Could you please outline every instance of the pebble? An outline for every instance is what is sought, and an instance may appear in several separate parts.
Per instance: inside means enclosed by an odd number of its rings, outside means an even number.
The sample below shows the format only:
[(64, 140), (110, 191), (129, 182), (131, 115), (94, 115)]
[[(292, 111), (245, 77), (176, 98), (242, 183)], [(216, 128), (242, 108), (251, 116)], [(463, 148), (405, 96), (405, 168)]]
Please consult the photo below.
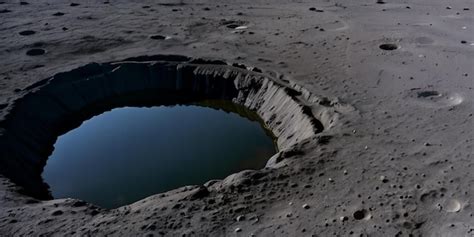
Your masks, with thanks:
[(236, 227), (234, 231), (237, 233), (242, 231), (242, 229), (238, 227), (237, 228)]
[(304, 204), (303, 203), (302, 208), (307, 209), (311, 208), (310, 207), (308, 204)]

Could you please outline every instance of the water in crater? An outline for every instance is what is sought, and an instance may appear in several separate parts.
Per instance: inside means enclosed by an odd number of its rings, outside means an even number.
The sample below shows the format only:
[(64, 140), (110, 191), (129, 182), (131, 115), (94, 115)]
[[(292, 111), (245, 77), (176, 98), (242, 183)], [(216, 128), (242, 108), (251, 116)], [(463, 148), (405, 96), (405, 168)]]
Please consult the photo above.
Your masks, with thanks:
[(272, 138), (259, 122), (250, 120), (236, 113), (195, 105), (180, 105), (171, 107), (160, 106), (154, 107), (129, 107), (117, 108), (94, 117), (86, 121), (80, 126), (59, 137), (54, 146), (54, 150), (47, 163), (42, 174), (44, 181), (49, 185), (53, 198), (75, 198), (84, 200), (106, 208), (113, 208), (132, 203), (148, 196), (186, 185), (198, 185), (213, 179), (221, 179), (233, 173), (246, 169), (259, 169), (264, 167), (266, 162), (276, 151)]

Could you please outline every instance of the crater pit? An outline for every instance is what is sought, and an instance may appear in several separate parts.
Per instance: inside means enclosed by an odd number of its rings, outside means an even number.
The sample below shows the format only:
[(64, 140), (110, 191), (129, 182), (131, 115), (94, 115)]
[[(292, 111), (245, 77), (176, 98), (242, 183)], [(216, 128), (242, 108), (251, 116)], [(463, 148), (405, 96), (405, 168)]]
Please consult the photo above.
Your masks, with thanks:
[[(22, 96), (4, 107), (5, 116), (0, 122), (0, 173), (10, 179), (23, 188), (23, 192), (36, 198), (45, 199), (53, 198), (49, 188), (42, 178), (43, 169), (54, 149), (54, 145), (60, 136), (78, 127), (85, 121), (95, 116), (116, 108), (135, 107), (165, 106), (202, 103), (204, 101), (221, 101), (205, 104), (206, 107), (223, 109), (260, 122), (274, 135), (276, 146), (279, 152), (273, 157), (277, 157), (286, 150), (290, 150), (303, 141), (314, 138), (327, 127), (331, 127), (337, 118), (330, 110), (334, 103), (323, 103), (327, 98), (320, 99), (303, 88), (273, 73), (240, 64), (231, 64), (220, 60), (198, 59), (173, 55), (158, 55), (137, 57), (111, 63), (92, 63), (70, 71), (57, 74), (18, 91)], [(271, 167), (281, 159), (270, 159), (265, 167)], [(233, 172), (241, 170), (237, 167)]]
[(196, 104), (190, 105), (116, 108), (85, 121), (81, 126), (59, 137), (44, 169), (42, 176), (50, 187), (53, 198), (66, 198), (71, 197), (87, 201), (105, 208), (114, 208), (131, 203), (154, 194), (189, 185), (201, 185), (212, 179), (222, 179), (231, 174), (246, 169), (260, 169), (264, 167), (268, 158), (276, 153), (271, 134), (265, 132), (265, 128), (259, 124), (258, 116), (244, 107), (225, 101), (201, 101)]

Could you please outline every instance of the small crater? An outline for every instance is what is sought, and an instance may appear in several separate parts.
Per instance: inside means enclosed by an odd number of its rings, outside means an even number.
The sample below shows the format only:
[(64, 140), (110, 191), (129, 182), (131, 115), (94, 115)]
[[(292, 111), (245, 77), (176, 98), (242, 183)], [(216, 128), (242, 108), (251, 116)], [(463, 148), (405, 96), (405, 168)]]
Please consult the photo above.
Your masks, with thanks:
[(150, 39), (157, 40), (165, 40), (166, 38), (166, 36), (160, 35), (154, 35), (150, 36)]
[(450, 106), (456, 106), (460, 104), (464, 101), (464, 97), (461, 94), (453, 92), (446, 92), (442, 93), (437, 91), (431, 90), (423, 90), (419, 88), (415, 88), (410, 91), (407, 95), (412, 98), (414, 102), (425, 107), (438, 108)]
[(7, 9), (2, 9), (4, 10), (0, 10), (0, 14), (3, 13), (7, 13), (11, 12), (11, 11)]
[(420, 198), (419, 198), (422, 203), (430, 203), (434, 202), (437, 198), (438, 196), (438, 192), (436, 190), (432, 190), (421, 194)]
[(238, 21), (230, 20), (228, 21), (223, 21), (222, 20), (221, 25), (223, 25), (230, 29), (235, 29), (239, 27), (243, 26), (247, 23), (243, 21)]
[(44, 54), (47, 52), (43, 49), (37, 48), (33, 49), (31, 49), (26, 52), (26, 55), (31, 56), (39, 56)]
[(367, 218), (368, 216), (368, 212), (364, 209), (360, 209), (362, 210), (358, 210), (353, 213), (353, 217), (357, 220), (361, 220)]
[(81, 5), (78, 3), (71, 3), (70, 5), (71, 7), (75, 7)]
[(386, 44), (382, 44), (378, 47), (383, 50), (387, 50), (389, 51), (398, 49), (398, 45), (392, 43), (388, 43)]
[(240, 26), (237, 24), (230, 24), (225, 26), (227, 26), (227, 27), (231, 29), (234, 29)]
[(442, 95), (439, 92), (435, 91), (421, 91), (417, 93), (417, 97), (420, 98), (435, 97), (435, 96), (437, 97)]
[(19, 32), (20, 35), (25, 36), (29, 36), (35, 34), (36, 32), (32, 30), (27, 30)]
[(459, 201), (455, 199), (450, 199), (452, 200), (449, 200), (445, 203), (444, 208), (446, 212), (458, 212), (460, 211), (462, 206), (460, 202)]
[(53, 216), (58, 216), (63, 214), (63, 211), (59, 210), (57, 210), (53, 212), (50, 214)]
[(309, 8), (310, 11), (320, 12), (324, 12), (324, 10), (318, 9), (314, 7)]
[(62, 12), (61, 12), (57, 12), (52, 15), (54, 16), (62, 16), (66, 14)]

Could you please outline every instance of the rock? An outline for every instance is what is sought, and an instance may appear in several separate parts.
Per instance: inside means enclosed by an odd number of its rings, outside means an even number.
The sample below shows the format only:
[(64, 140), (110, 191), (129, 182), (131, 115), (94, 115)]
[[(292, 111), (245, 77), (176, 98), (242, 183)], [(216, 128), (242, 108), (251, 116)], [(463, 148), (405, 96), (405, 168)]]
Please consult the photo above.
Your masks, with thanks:
[(209, 196), (210, 193), (208, 189), (204, 186), (200, 186), (189, 196), (189, 200), (194, 200), (201, 199), (205, 197)]

